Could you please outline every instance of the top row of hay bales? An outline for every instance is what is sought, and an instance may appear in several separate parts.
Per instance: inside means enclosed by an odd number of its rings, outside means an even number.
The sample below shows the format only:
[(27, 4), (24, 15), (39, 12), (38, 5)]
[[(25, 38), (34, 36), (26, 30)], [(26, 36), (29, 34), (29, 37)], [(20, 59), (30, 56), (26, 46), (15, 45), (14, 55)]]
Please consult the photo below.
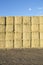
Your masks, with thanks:
[(33, 17), (25, 16), (17, 16), (11, 17), (13, 16), (10, 16), (6, 17), (0, 17), (0, 24), (5, 24), (6, 21), (6, 24), (23, 24), (21, 23), (26, 24), (43, 24), (43, 16), (31, 16)]

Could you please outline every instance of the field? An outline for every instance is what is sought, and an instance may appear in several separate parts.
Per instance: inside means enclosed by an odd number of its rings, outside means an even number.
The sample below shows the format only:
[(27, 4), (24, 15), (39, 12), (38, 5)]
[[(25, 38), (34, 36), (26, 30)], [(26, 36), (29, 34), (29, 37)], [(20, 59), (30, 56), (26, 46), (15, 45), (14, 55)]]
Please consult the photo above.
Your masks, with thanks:
[(11, 49), (7, 50), (9, 49), (3, 49), (5, 50), (0, 49), (0, 65), (43, 65), (43, 49), (34, 49), (30, 48), (32, 49)]

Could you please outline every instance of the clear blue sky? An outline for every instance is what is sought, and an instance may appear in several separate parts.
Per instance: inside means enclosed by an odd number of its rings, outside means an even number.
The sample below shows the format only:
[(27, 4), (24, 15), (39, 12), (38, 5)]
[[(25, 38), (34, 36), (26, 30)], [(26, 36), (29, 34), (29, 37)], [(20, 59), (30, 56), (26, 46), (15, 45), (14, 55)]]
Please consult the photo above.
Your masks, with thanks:
[(38, 15), (43, 15), (43, 0), (0, 0), (0, 16), (38, 16), (36, 15), (40, 16)]

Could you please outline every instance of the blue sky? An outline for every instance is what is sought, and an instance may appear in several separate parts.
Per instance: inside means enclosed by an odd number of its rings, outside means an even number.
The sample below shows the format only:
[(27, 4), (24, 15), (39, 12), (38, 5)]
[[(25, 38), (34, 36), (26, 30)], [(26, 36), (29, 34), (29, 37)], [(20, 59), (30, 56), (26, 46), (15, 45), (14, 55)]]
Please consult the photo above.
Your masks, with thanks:
[(36, 16), (43, 15), (43, 0), (0, 0), (0, 16)]

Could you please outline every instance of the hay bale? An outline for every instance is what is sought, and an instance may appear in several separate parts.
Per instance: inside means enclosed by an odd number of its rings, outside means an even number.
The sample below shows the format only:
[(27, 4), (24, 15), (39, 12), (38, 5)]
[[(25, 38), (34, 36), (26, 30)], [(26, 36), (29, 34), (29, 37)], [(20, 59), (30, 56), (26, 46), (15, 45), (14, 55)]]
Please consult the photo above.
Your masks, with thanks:
[(43, 33), (41, 31), (40, 33), (40, 39), (42, 39), (43, 41)]
[(33, 39), (32, 42), (32, 48), (39, 48), (39, 40), (37, 40)]
[(13, 40), (13, 33), (9, 33), (11, 32), (7, 33), (6, 34), (6, 40)]
[(40, 24), (40, 32), (43, 32), (43, 24)]
[(0, 17), (0, 24), (5, 24), (5, 17)]
[(5, 47), (5, 41), (1, 41), (0, 39), (0, 49), (4, 49)]
[(5, 40), (5, 33), (0, 33), (0, 40), (3, 40), (1, 41)]
[(5, 32), (5, 25), (0, 25), (0, 32)]
[(16, 32), (15, 35), (15, 39), (20, 40), (22, 40), (22, 33)]
[(15, 25), (15, 32), (22, 32), (23, 30), (22, 25)]
[(8, 16), (7, 18), (6, 16), (6, 24), (12, 24), (13, 26), (13, 17), (12, 16)]
[(6, 40), (6, 48), (11, 48), (9, 49), (13, 48), (13, 41), (12, 40), (8, 41), (10, 40)]
[(43, 48), (43, 40), (41, 38), (40, 43), (40, 48)]
[(30, 40), (30, 33), (23, 33), (23, 40)]
[(22, 16), (15, 16), (15, 24), (22, 24), (23, 23), (22, 18)]
[(39, 39), (39, 33), (37, 32), (32, 32), (32, 39)]
[(43, 16), (38, 17), (40, 18), (40, 24), (43, 24)]
[(29, 24), (30, 24), (30, 17), (28, 16), (23, 16), (23, 24), (26, 24), (24, 25)]
[(22, 43), (23, 45), (22, 40), (15, 40), (14, 44), (14, 48), (22, 48)]
[(23, 25), (23, 32), (30, 32), (30, 25)]
[(23, 40), (23, 48), (30, 48), (30, 40)]
[(32, 22), (32, 24), (39, 24), (40, 22), (39, 21), (39, 17), (37, 16), (32, 16), (31, 20)]
[(33, 25), (32, 23), (32, 32), (38, 32), (39, 30), (39, 26), (35, 24)]
[(6, 25), (6, 32), (13, 32), (13, 25)]

